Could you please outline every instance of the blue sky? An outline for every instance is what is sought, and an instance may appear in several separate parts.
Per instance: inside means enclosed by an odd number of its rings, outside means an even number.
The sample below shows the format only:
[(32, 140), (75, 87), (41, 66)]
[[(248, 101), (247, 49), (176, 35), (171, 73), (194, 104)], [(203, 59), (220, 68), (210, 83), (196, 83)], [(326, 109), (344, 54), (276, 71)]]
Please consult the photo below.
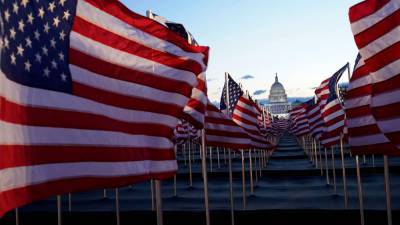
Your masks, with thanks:
[[(265, 98), (277, 72), (280, 80), (286, 88), (288, 96), (294, 97), (311, 96), (313, 92), (312, 88), (319, 85), (322, 80), (328, 77), (349, 61), (353, 67), (357, 51), (350, 28), (347, 14), (350, 6), (356, 4), (360, 0), (281, 0), (277, 1), (267, 0), (192, 0), (188, 1), (180, 0), (122, 0), (130, 9), (145, 16), (145, 12), (148, 8), (169, 20), (182, 23), (194, 36), (200, 44), (210, 46), (210, 56), (207, 76), (209, 89), (208, 94), (211, 100), (218, 100), (224, 81), (224, 72), (228, 72), (251, 93), (266, 91), (255, 98)], [(252, 75), (245, 79), (239, 79), (246, 75)], [(347, 74), (342, 80), (347, 81)]]

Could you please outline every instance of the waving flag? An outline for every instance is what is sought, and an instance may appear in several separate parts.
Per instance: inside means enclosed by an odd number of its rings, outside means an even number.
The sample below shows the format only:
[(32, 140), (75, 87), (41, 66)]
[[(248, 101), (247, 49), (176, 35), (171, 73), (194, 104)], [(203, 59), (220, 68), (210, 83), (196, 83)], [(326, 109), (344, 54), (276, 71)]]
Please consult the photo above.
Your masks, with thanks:
[[(229, 110), (229, 114), (232, 115), (235, 107), (240, 98), (243, 94), (244, 93), (241, 88), (239, 84), (238, 84), (232, 79), (230, 75), (228, 75), (228, 80), (229, 104), (228, 102)], [(220, 110), (224, 111), (222, 112), (227, 112), (226, 110), (227, 108), (226, 98), (227, 99), (226, 83), (223, 88), (223, 89), (220, 102)]]
[(345, 108), (348, 124), (348, 138), (352, 153), (357, 154), (378, 154), (390, 152), (397, 152), (396, 148), (381, 131), (378, 126), (370, 108), (372, 88), (372, 79), (366, 65), (360, 54), (358, 55), (355, 63), (355, 67), (352, 75), (346, 95), (345, 104)]
[(321, 137), (321, 144), (325, 146), (325, 147), (329, 147), (335, 144), (339, 143), (341, 135), (343, 135), (345, 124), (345, 114), (337, 92), (337, 84), (339, 80), (342, 75), (348, 68), (348, 64), (346, 64), (331, 77), (329, 79), (328, 84), (328, 88), (327, 90), (328, 96), (325, 103), (321, 109), (321, 113), (325, 124), (324, 131)]
[[(397, 148), (399, 153), (400, 147), (400, 53), (400, 21), (399, 17), (400, 13), (400, 4), (398, 0), (368, 0), (360, 3), (350, 8), (349, 15), (351, 26), (357, 46), (371, 78), (371, 99), (370, 108), (373, 115), (379, 128), (382, 132)], [(393, 152), (389, 150), (388, 154)]]
[(258, 110), (254, 106), (255, 103), (249, 99), (245, 93), (239, 99), (234, 109), (232, 116), (233, 121), (245, 130), (250, 137), (252, 141), (252, 146), (255, 148), (267, 149), (271, 149), (274, 147), (266, 139), (261, 133), (258, 124)]
[(321, 115), (320, 106), (316, 103), (314, 98), (307, 102), (307, 107), (306, 112), (307, 110), (307, 115), (308, 123), (311, 135), (316, 139), (319, 141), (324, 130), (324, 122)]
[[(184, 117), (187, 121), (198, 129), (202, 129), (204, 126), (204, 119), (207, 102), (207, 96), (206, 75), (203, 70), (197, 77), (198, 85), (192, 89), (192, 96), (187, 104), (184, 108)], [(169, 29), (175, 32), (186, 40), (187, 40), (190, 45), (198, 46), (198, 44), (192, 35), (187, 30), (182, 24), (170, 21), (148, 10), (147, 13), (148, 17), (160, 23), (165, 26)], [(205, 66), (203, 68), (205, 71)]]
[(246, 149), (251, 147), (251, 142), (250, 138), (247, 133), (230, 118), (216, 107), (209, 102), (207, 106), (206, 116), (205, 120), (206, 122), (205, 126), (206, 140), (207, 146), (223, 147), (235, 149)]
[(172, 176), (177, 168), (172, 141), (173, 131), (197, 81), (197, 77), (206, 67), (208, 48), (192, 46), (185, 40), (158, 23), (130, 11), (118, 1), (96, 0), (85, 0), (52, 2), (38, 0), (34, 1), (0, 1), (1, 14), (5, 33), (0, 34), (6, 42), (1, 52), (0, 91), (0, 146), (1, 150), (0, 165), (0, 215), (15, 207), (53, 195), (102, 187), (115, 187), (152, 178), (161, 179)]
[(308, 134), (310, 130), (309, 129), (308, 121), (307, 117), (307, 113), (306, 108), (307, 108), (307, 104), (303, 103), (293, 108), (290, 112), (290, 117), (293, 123), (292, 131), (296, 136), (300, 136)]

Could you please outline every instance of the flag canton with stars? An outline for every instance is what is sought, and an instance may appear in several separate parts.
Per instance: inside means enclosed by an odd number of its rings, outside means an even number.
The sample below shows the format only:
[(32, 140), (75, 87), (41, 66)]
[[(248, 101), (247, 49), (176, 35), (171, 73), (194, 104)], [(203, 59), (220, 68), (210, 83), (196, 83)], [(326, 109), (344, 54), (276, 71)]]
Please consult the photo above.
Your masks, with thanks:
[[(229, 97), (229, 111), (231, 115), (239, 99), (243, 94), (243, 92), (239, 84), (238, 84), (232, 79), (230, 75), (228, 75)], [(227, 107), (225, 102), (226, 100), (226, 83), (223, 88), (222, 95), (221, 94), (220, 109), (222, 110), (226, 110)]]
[(72, 81), (68, 64), (69, 42), (69, 34), (72, 28), (73, 20), (76, 8), (76, 0), (59, 0), (55, 1), (33, 0), (24, 0), (18, 1), (4, 0), (0, 0), (1, 16), (1, 31), (0, 33), (2, 41), (1, 56), (1, 71), (11, 80), (27, 86), (69, 93), (72, 92)]
[(337, 84), (342, 75), (346, 70), (348, 68), (348, 64), (347, 64), (344, 66), (333, 75), (330, 79), (328, 84), (329, 88), (329, 96), (327, 100), (327, 103), (331, 102), (338, 98), (337, 91)]

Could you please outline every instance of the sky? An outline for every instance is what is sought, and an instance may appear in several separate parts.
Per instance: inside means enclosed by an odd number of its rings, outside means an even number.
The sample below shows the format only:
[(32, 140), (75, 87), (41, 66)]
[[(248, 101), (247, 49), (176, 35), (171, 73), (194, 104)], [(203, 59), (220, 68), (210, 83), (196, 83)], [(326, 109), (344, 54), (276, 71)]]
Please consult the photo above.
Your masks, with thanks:
[[(348, 62), (353, 67), (357, 51), (351, 31), (348, 19), (348, 8), (360, 0), (281, 0), (277, 1), (267, 0), (141, 0), (122, 0), (128, 7), (137, 13), (145, 15), (146, 10), (150, 9), (155, 13), (166, 18), (171, 21), (182, 23), (193, 35), (199, 44), (211, 47), (207, 73), (208, 96), (213, 101), (219, 100), (224, 82), (224, 73), (227, 72), (251, 94), (257, 93), (256, 99), (267, 98), (270, 87), (274, 81), (275, 73), (278, 73), (279, 80), (284, 86), (289, 97), (302, 97), (313, 96), (314, 88)], [(346, 73), (342, 78), (341, 82), (349, 81)]]

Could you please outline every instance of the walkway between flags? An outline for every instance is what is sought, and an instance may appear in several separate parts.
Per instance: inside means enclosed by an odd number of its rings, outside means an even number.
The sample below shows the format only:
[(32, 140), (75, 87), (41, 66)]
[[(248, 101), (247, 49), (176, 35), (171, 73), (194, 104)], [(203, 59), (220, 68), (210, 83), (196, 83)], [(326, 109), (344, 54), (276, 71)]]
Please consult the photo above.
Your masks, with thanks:
[[(246, 172), (247, 206), (246, 211), (242, 209), (241, 157), (238, 153), (233, 160), (235, 207), (235, 224), (249, 224), (253, 225), (264, 224), (321, 224), (359, 224), (359, 214), (357, 202), (356, 181), (353, 169), (348, 169), (349, 209), (344, 210), (340, 171), (339, 151), (336, 156), (337, 173), (337, 194), (334, 194), (332, 185), (328, 186), (325, 177), (320, 175), (320, 169), (314, 167), (307, 156), (298, 144), (294, 136), (285, 135), (281, 139), (270, 159), (267, 168), (262, 171), (262, 177), (255, 179), (254, 195), (250, 195), (248, 159), (246, 159)], [(173, 180), (163, 182), (162, 190), (165, 225), (204, 225), (203, 196), (203, 191), (198, 150), (194, 149), (193, 185), (189, 188), (188, 173), (188, 167), (183, 154), (178, 154), (179, 170), (177, 178), (177, 196), (174, 196), (173, 185)], [(103, 199), (103, 190), (72, 194), (72, 212), (68, 213), (68, 201), (67, 196), (63, 196), (63, 208), (64, 224), (94, 224), (115, 225), (115, 201), (114, 190), (108, 189), (107, 198)], [(121, 213), (121, 224), (152, 224), (156, 224), (155, 212), (152, 208), (150, 182), (146, 182), (129, 187), (121, 188), (119, 193)], [(213, 169), (210, 173), (210, 162), (208, 158), (210, 209), (211, 207), (211, 224), (219, 225), (230, 224), (229, 217), (229, 186), (227, 165), (225, 165), (223, 150), (220, 148), (220, 168), (218, 168), (218, 162), (215, 148), (213, 150)], [(367, 224), (379, 224), (379, 221), (384, 221), (386, 216), (382, 173), (379, 168), (383, 165), (381, 158), (375, 157), (375, 164), (377, 168), (373, 169), (371, 158), (367, 158), (362, 170)], [(47, 217), (55, 217), (55, 198), (28, 205), (20, 210), (21, 225), (37, 224), (44, 220), (54, 222)], [(394, 158), (391, 162), (391, 190), (400, 190), (399, 159)], [(393, 197), (394, 221), (399, 221), (398, 214), (400, 207), (400, 193), (393, 191)], [(11, 214), (3, 220), (1, 224), (15, 224)], [(354, 168), (353, 164), (354, 158), (350, 158), (347, 151), (346, 163), (350, 168)], [(329, 157), (329, 167), (331, 162)]]

